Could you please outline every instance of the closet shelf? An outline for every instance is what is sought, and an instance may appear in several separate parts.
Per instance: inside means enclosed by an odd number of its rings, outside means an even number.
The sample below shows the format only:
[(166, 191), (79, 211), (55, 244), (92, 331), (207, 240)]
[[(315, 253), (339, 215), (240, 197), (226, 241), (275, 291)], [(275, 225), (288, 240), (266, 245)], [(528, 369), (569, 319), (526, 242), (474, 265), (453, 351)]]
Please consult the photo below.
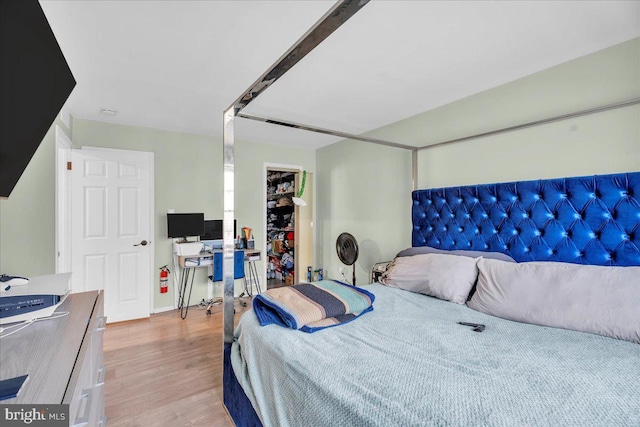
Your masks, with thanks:
[(276, 193), (268, 194), (267, 196), (268, 200), (275, 200), (280, 198), (284, 196), (293, 196), (294, 192), (292, 191), (288, 192), (280, 193)]

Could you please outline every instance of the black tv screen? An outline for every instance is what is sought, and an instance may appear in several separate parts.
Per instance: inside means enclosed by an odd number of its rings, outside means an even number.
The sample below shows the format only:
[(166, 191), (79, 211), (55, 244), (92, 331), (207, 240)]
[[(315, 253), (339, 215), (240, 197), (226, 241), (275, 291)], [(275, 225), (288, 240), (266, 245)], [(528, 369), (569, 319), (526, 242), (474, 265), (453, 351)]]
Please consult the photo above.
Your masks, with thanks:
[(68, 97), (76, 83), (53, 32), (41, 7), (37, 0), (23, 1), (2, 1), (0, 3), (0, 86), (0, 197), (8, 197), (13, 190)]
[(167, 214), (168, 238), (185, 238), (191, 236), (199, 236), (204, 234), (204, 213), (174, 213), (172, 214)]
[[(202, 240), (223, 240), (223, 220), (206, 220), (204, 225), (205, 229), (204, 233), (200, 236)], [(234, 239), (237, 235), (237, 220), (234, 219)]]

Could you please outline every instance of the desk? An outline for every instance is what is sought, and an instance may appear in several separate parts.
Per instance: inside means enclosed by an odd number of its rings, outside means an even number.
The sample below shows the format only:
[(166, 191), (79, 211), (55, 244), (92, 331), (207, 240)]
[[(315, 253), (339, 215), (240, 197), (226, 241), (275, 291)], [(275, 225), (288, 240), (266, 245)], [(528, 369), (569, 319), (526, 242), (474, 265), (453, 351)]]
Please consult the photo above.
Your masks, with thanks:
[[(178, 263), (181, 268), (181, 272), (178, 299), (178, 307), (180, 310), (182, 320), (187, 317), (189, 308), (190, 300), (195, 274), (195, 268), (204, 267), (210, 268), (210, 272), (209, 279), (213, 282), (222, 281), (222, 250), (214, 250), (213, 252), (209, 251), (203, 252), (193, 256), (178, 256)], [(257, 288), (257, 292), (260, 293), (260, 283), (255, 262), (261, 260), (261, 251), (257, 250), (236, 250), (234, 253), (234, 279), (243, 279), (244, 287), (244, 291), (241, 296), (247, 295), (251, 296), (254, 282)], [(211, 314), (211, 305), (221, 300), (221, 298), (216, 300), (210, 299), (207, 308), (207, 314)], [(248, 278), (246, 277), (244, 265), (247, 262), (248, 274)], [(187, 296), (187, 287), (189, 291)]]

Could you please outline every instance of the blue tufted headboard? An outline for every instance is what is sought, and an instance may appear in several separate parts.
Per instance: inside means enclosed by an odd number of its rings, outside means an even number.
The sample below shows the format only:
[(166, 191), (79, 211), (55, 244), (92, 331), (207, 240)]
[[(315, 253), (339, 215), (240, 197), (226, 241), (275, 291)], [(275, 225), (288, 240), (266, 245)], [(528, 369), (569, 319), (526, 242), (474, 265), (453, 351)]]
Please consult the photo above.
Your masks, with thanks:
[(640, 264), (640, 172), (629, 173), (492, 184), (421, 190), (412, 192), (413, 203), (412, 214), (413, 225), (412, 246), (428, 246), (448, 250), (461, 249), (500, 252), (508, 254), (517, 261), (557, 261), (582, 264), (627, 266)]

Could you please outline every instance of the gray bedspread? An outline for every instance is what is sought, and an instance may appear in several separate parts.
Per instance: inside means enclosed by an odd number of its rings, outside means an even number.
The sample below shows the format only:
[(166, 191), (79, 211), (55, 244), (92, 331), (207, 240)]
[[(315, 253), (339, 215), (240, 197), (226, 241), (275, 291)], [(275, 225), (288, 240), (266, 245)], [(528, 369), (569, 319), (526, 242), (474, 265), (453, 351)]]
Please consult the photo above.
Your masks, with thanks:
[[(260, 327), (253, 311), (243, 315), (236, 330), (232, 353), (232, 364), (237, 377), (265, 426), (581, 426), (640, 426), (640, 345), (589, 334), (512, 322), (476, 312), (464, 306), (375, 284), (365, 287), (376, 295), (373, 311), (346, 325), (308, 334), (274, 325)], [(460, 321), (486, 324), (485, 332), (479, 333), (456, 323)]]

